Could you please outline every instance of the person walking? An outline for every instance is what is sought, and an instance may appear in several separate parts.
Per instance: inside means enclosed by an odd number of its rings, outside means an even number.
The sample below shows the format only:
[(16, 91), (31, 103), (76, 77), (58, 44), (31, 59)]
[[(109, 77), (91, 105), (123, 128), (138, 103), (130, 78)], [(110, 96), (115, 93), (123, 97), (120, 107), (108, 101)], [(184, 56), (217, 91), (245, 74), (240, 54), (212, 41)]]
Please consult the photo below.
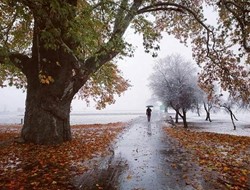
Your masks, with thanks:
[(149, 122), (150, 122), (151, 116), (152, 109), (151, 111), (150, 107), (147, 107), (146, 112), (147, 117), (148, 121)]

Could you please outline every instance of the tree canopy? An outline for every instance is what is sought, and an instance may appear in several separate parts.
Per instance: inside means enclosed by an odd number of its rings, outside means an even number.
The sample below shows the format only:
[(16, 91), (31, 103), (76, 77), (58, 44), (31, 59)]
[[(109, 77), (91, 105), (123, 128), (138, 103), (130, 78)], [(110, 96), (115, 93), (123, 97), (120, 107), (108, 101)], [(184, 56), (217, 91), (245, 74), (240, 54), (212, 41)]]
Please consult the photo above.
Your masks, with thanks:
[[(41, 35), (45, 42), (45, 47), (55, 49), (62, 46), (66, 52), (67, 51), (74, 55), (76, 62), (74, 66), (75, 69), (82, 72), (83, 66), (95, 70), (107, 61), (118, 55), (127, 55), (131, 53), (131, 44), (126, 43), (122, 37), (124, 33), (129, 25), (135, 29), (135, 32), (143, 34), (145, 52), (151, 52), (155, 57), (159, 48), (158, 43), (161, 37), (163, 31), (173, 35), (181, 41), (185, 43), (189, 37), (191, 41), (193, 50), (193, 54), (197, 62), (204, 69), (200, 76), (201, 86), (209, 92), (211, 92), (213, 87), (213, 81), (218, 81), (224, 90), (229, 90), (234, 96), (248, 101), (249, 95), (249, 72), (245, 65), (249, 64), (250, 56), (249, 58), (250, 47), (249, 43), (250, 20), (249, 16), (250, 8), (250, 3), (246, 0), (238, 0), (230, 1), (226, 0), (210, 1), (206, 0), (186, 1), (156, 1), (152, 0), (144, 1), (130, 1), (126, 0), (118, 1), (107, 0), (103, 1), (92, 1), (80, 0), (76, 1), (56, 0), (47, 1), (41, 0), (20, 0), (16, 1), (10, 0), (3, 0), (0, 5), (1, 11), (0, 19), (1, 23), (0, 42), (0, 51), (1, 63), (6, 62), (6, 58), (13, 63), (14, 59), (24, 60), (24, 56), (31, 56), (31, 49), (34, 44), (34, 21), (42, 16), (46, 21), (44, 26), (40, 27)], [(10, 64), (1, 65), (1, 79), (0, 84), (3, 85), (3, 80), (9, 80), (9, 84), (14, 84), (19, 87), (23, 87), (25, 80), (18, 70)], [(207, 24), (203, 13), (206, 6), (210, 6), (214, 9), (214, 13), (217, 17), (217, 22), (214, 26)], [(13, 64), (23, 71), (23, 62), (17, 61)], [(92, 63), (93, 58), (97, 60), (95, 64)], [(108, 51), (109, 56), (106, 55)]]
[[(110, 62), (110, 63), (100, 68), (100, 70), (90, 76), (88, 83), (84, 85), (78, 93), (78, 98), (85, 100), (88, 105), (91, 97), (96, 103), (96, 108), (100, 109), (105, 108), (107, 104), (111, 104), (115, 102), (115, 93), (119, 96), (130, 87), (129, 81), (124, 79), (121, 72), (117, 67), (116, 64)], [(12, 23), (8, 24), (8, 20), (4, 20), (4, 16), (1, 20), (5, 22), (1, 29), (6, 32), (6, 36), (2, 33), (4, 37), (10, 38), (15, 37), (11, 40), (5, 39), (4, 44), (5, 46), (2, 47), (2, 57), (4, 54), (4, 50), (12, 51), (11, 47), (14, 47), (14, 51), (16, 51), (15, 46), (19, 46), (17, 49), (21, 46), (21, 51), (26, 52), (29, 56), (30, 52), (30, 46), (32, 42), (32, 27), (27, 28), (27, 24), (32, 25), (33, 20), (29, 20), (25, 17), (22, 21), (18, 21), (18, 12), (21, 5), (17, 3), (14, 7), (3, 12), (6, 13), (5, 18), (6, 19), (13, 16)], [(24, 89), (24, 91), (27, 86), (27, 81), (25, 75), (21, 72), (19, 68), (11, 66), (8, 62), (9, 60), (4, 60), (8, 63), (4, 65), (0, 65), (0, 87), (4, 87), (8, 85), (13, 86)], [(54, 78), (48, 74), (46, 70), (41, 69), (39, 73), (39, 79), (41, 84), (49, 84), (54, 82)], [(51, 41), (46, 45), (50, 46), (54, 46), (56, 42), (53, 35), (56, 31), (49, 33), (45, 34)], [(60, 5), (53, 4), (57, 2), (52, 2), (52, 7)], [(24, 38), (26, 38), (26, 43), (22, 45), (23, 41)], [(2, 4), (2, 8), (5, 8), (6, 5)], [(57, 65), (60, 66), (60, 62), (56, 62)], [(28, 37), (26, 32), (30, 33)], [(10, 30), (10, 31), (3, 30), (5, 29)]]
[(154, 71), (150, 77), (150, 86), (154, 93), (165, 105), (174, 109), (178, 115), (182, 118), (184, 122), (184, 126), (187, 127), (186, 116), (186, 112), (191, 109), (195, 107), (200, 103), (201, 90), (198, 86), (197, 75), (196, 70), (192, 63), (185, 60), (182, 56), (177, 54), (167, 56), (163, 59), (158, 60), (154, 67)]

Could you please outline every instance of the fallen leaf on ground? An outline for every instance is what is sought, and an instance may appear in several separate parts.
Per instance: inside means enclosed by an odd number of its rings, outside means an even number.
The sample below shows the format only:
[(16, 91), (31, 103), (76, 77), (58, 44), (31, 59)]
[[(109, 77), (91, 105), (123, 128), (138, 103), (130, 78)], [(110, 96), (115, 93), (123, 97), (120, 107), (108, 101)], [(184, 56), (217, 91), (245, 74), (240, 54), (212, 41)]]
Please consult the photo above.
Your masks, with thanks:
[(0, 126), (0, 189), (52, 189), (50, 190), (58, 189), (63, 190), (74, 189), (74, 187), (71, 183), (71, 179), (75, 176), (80, 174), (89, 169), (86, 161), (94, 157), (102, 156), (109, 153), (108, 149), (111, 144), (118, 135), (125, 127), (127, 123), (119, 123), (84, 125), (76, 125), (72, 126), (72, 134), (73, 138), (71, 142), (66, 142), (59, 146), (48, 146), (29, 144), (21, 144), (12, 140), (20, 135), (21, 126), (15, 125)]
[(250, 173), (250, 137), (238, 136), (205, 132), (196, 132), (188, 130), (181, 128), (168, 128), (170, 127), (164, 129), (169, 135), (177, 139), (183, 147), (191, 151), (196, 159), (197, 163), (204, 168), (203, 171), (206, 172), (215, 171), (218, 175), (218, 180), (225, 188), (237, 190), (238, 189), (249, 189)]

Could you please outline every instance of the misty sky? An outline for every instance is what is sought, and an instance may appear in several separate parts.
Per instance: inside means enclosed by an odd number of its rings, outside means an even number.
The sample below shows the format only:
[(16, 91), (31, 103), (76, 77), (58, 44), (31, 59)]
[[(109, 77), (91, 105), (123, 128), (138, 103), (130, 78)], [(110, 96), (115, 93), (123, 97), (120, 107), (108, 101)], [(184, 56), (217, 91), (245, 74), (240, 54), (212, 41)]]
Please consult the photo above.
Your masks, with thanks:
[[(131, 32), (127, 32), (125, 36), (131, 42), (137, 47), (134, 57), (130, 58), (126, 58), (122, 60), (118, 60), (118, 66), (122, 71), (125, 78), (130, 80), (132, 87), (127, 91), (120, 97), (117, 97), (115, 105), (108, 105), (104, 111), (130, 110), (134, 110), (143, 111), (146, 105), (152, 103), (150, 102), (151, 96), (151, 92), (148, 86), (149, 81), (147, 80), (152, 72), (153, 65), (156, 60), (164, 57), (173, 53), (178, 53), (188, 60), (192, 62), (191, 49), (186, 47), (171, 36), (165, 35), (160, 44), (161, 48), (159, 52), (159, 56), (156, 58), (152, 58), (150, 54), (146, 54), (142, 46), (142, 39), (140, 36), (136, 35)], [(25, 100), (26, 94), (21, 91), (14, 88), (4, 88), (0, 90), (0, 112), (6, 109), (9, 111), (15, 111), (19, 108), (25, 108)], [(72, 102), (73, 111), (95, 111), (94, 104), (95, 103), (91, 103), (90, 107), (86, 107), (86, 103), (77, 99)]]

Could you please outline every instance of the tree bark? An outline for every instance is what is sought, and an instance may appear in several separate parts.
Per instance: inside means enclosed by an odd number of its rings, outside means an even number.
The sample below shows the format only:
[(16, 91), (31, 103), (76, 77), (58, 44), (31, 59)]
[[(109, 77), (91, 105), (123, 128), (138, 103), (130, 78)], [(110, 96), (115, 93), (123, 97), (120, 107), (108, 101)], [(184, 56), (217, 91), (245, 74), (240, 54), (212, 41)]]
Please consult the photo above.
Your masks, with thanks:
[[(75, 94), (86, 81), (87, 73), (79, 83), (79, 79), (76, 75), (74, 64), (76, 61), (73, 55), (68, 51), (65, 48), (59, 41), (62, 40), (69, 46), (73, 48), (74, 44), (70, 43), (71, 39), (64, 37), (68, 29), (66, 24), (67, 20), (66, 18), (62, 17), (62, 22), (57, 22), (57, 17), (51, 17), (51, 13), (49, 8), (43, 10), (43, 15), (38, 12), (34, 12), (34, 26), (33, 37), (32, 56), (29, 63), (25, 63), (22, 65), (27, 65), (25, 74), (27, 78), (27, 90), (26, 105), (24, 123), (21, 133), (21, 137), (28, 143), (43, 144), (49, 145), (60, 144), (63, 142), (71, 140), (70, 119), (70, 108), (71, 102)], [(47, 39), (42, 36), (43, 31), (49, 30), (51, 27), (60, 28), (62, 33), (60, 37), (53, 35), (54, 43), (48, 43)], [(68, 14), (68, 19), (74, 19), (74, 14)], [(48, 6), (46, 3), (44, 6)]]
[(178, 111), (176, 111), (175, 118), (175, 123), (178, 123)]
[(235, 125), (232, 111), (230, 109), (229, 113), (230, 111), (230, 116), (234, 129), (235, 131), (236, 129), (236, 125)]
[[(33, 14), (34, 20), (32, 51), (32, 55), (28, 62), (23, 60), (21, 69), (27, 78), (27, 88), (26, 107), (24, 121), (24, 125), (21, 132), (21, 137), (27, 142), (38, 144), (61, 144), (62, 142), (71, 140), (70, 121), (70, 105), (74, 96), (78, 91), (86, 82), (91, 74), (97, 71), (103, 65), (111, 60), (120, 53), (120, 49), (116, 47), (118, 42), (122, 41), (122, 37), (129, 25), (131, 21), (137, 13), (138, 9), (143, 1), (135, 1), (126, 15), (124, 11), (123, 17), (118, 16), (115, 22), (115, 28), (110, 40), (94, 51), (93, 55), (87, 55), (88, 59), (80, 60), (75, 53), (78, 47), (80, 42), (74, 38), (72, 31), (72, 25), (75, 21), (77, 0), (67, 0), (65, 1), (56, 1), (61, 6), (55, 7), (48, 1), (41, 1), (38, 4), (32, 1), (24, 1), (25, 5), (29, 7)], [(123, 6), (121, 10), (123, 13)]]
[(182, 115), (179, 110), (176, 110), (177, 115), (178, 115), (182, 118), (183, 122), (184, 128), (188, 128), (188, 124), (186, 118), (186, 111), (183, 107), (182, 110)]
[(183, 118), (184, 128), (188, 128), (188, 124), (186, 118), (186, 111), (183, 110)]
[(206, 119), (204, 120), (211, 122), (210, 113), (211, 112), (206, 111)]
[(236, 130), (236, 126), (234, 122), (234, 118), (237, 122), (238, 120), (234, 114), (233, 113), (233, 112), (230, 107), (225, 106), (221, 106), (223, 107), (229, 112), (232, 124), (233, 124), (234, 130)]
[(60, 144), (63, 142), (71, 140), (70, 119), (70, 106), (71, 100), (65, 103), (58, 101), (51, 101), (51, 97), (47, 97), (47, 94), (42, 94), (37, 96), (32, 94), (28, 94), (26, 101), (26, 108), (24, 121), (24, 125), (22, 129), (21, 135), (25, 142), (31, 142), (37, 144), (48, 144), (46, 145)]
[(200, 118), (200, 108), (198, 103), (196, 106), (197, 113)]
[(211, 122), (212, 122), (210, 116), (210, 112), (211, 108), (208, 104), (208, 108), (207, 109), (206, 104), (204, 101), (204, 108), (206, 112), (206, 119), (204, 120)]

